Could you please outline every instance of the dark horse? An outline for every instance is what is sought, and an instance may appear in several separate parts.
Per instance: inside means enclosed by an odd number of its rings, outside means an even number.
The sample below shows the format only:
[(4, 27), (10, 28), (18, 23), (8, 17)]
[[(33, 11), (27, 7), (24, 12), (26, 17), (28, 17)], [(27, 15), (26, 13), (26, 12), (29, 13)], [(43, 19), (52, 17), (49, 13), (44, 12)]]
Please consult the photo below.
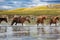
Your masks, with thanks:
[(50, 27), (52, 23), (55, 24), (56, 27), (57, 25), (56, 26), (57, 22), (59, 21), (59, 17), (57, 15), (56, 17), (52, 17), (50, 20)]
[(7, 21), (8, 23), (7, 18), (0, 18), (0, 24), (3, 20), (4, 21), (7, 23)]
[(37, 27), (41, 22), (42, 26), (44, 24), (44, 20), (48, 17), (44, 16), (39, 16), (41, 17), (37, 18)]
[(13, 18), (13, 20), (11, 24), (12, 26), (15, 22), (15, 25), (17, 25), (17, 23), (21, 23), (23, 27), (23, 23), (26, 21), (28, 21), (30, 24), (30, 19), (26, 17), (20, 17), (22, 16)]

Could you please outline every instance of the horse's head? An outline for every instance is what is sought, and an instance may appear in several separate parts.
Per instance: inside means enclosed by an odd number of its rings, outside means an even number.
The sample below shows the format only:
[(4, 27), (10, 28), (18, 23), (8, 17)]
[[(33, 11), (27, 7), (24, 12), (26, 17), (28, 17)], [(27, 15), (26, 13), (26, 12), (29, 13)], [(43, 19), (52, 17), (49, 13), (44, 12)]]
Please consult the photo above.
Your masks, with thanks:
[(55, 20), (59, 20), (59, 19), (58, 15), (56, 18), (55, 16)]
[(45, 16), (43, 16), (42, 19), (47, 19), (47, 17)]
[(28, 21), (30, 24), (30, 18), (29, 17), (25, 17), (26, 21)]

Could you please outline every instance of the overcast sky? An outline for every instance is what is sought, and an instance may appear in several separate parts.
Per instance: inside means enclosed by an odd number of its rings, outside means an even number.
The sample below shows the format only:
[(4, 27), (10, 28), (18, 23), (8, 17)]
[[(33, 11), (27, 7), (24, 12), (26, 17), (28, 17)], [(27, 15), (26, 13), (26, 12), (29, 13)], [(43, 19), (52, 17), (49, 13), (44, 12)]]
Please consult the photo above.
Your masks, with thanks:
[(27, 7), (25, 8), (30, 7), (39, 6), (43, 5), (47, 5), (51, 3), (51, 4), (60, 3), (60, 0), (0, 0), (0, 9), (9, 9), (20, 8)]

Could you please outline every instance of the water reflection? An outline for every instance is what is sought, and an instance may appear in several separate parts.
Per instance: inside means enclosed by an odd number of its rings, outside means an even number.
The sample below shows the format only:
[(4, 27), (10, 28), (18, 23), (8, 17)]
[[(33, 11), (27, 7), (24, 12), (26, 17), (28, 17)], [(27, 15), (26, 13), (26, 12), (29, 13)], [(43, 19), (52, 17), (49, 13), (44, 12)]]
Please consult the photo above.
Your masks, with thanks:
[(48, 26), (50, 25), (46, 26), (42, 27), (42, 26), (37, 27), (36, 25), (29, 25), (31, 26), (27, 25), (29, 26), (22, 26), (24, 27), (20, 26), (5, 26), (7, 27), (0, 26), (0, 39), (3, 40), (46, 40), (44, 39), (49, 40), (47, 39), (52, 40), (54, 40), (52, 39), (56, 40), (60, 38), (60, 27), (52, 26)]

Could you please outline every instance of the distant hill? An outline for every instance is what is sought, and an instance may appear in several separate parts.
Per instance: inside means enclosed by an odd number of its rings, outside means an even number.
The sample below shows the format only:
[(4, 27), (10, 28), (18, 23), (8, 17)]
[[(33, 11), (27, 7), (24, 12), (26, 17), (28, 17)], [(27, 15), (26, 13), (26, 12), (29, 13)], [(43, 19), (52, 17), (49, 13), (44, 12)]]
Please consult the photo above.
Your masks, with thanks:
[(51, 5), (41, 6), (29, 8), (18, 8), (13, 10), (9, 10), (0, 12), (0, 14), (14, 14), (27, 15), (40, 15), (45, 14), (45, 15), (49, 14), (47, 15), (52, 14), (53, 15), (60, 14), (60, 10), (59, 6), (60, 6), (59, 4), (51, 4), (53, 5), (49, 4)]
[(46, 6), (50, 7), (48, 8), (51, 8), (60, 9), (60, 4), (51, 4)]

